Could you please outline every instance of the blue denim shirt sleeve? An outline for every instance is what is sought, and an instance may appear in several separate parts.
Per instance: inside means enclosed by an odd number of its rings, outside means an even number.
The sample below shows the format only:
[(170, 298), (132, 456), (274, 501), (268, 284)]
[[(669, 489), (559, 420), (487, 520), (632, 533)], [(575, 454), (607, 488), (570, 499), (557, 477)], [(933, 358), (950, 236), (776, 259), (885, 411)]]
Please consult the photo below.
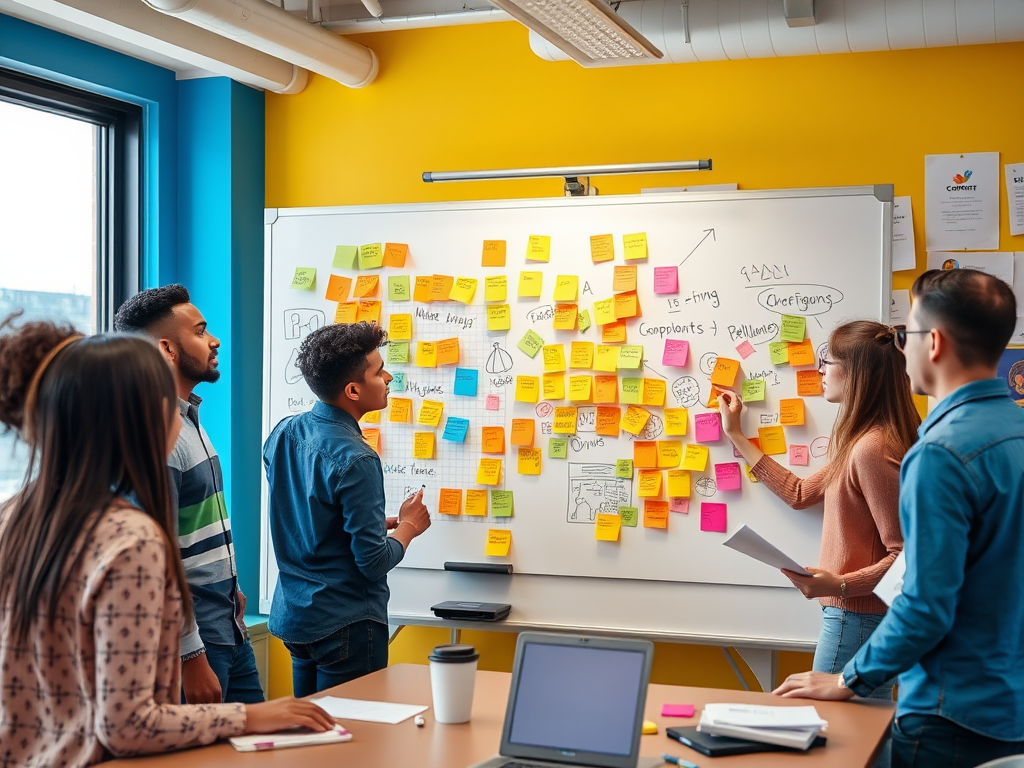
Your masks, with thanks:
[(383, 477), (379, 461), (375, 456), (362, 456), (351, 462), (337, 477), (334, 483), (336, 498), (344, 500), (344, 529), (351, 537), (352, 552), (357, 568), (367, 580), (374, 581), (383, 577), (404, 558), (404, 549), (399, 541), (387, 535)]
[(904, 459), (901, 481), (901, 520), (904, 530), (906, 567), (902, 595), (896, 597), (889, 611), (869, 640), (846, 666), (843, 673), (848, 682), (855, 674), (859, 681), (852, 688), (858, 695), (866, 695), (890, 678), (911, 668), (940, 642), (952, 628), (965, 572), (972, 510), (978, 508), (980, 494), (976, 480), (968, 468), (946, 448), (936, 443), (923, 443), (912, 449)]

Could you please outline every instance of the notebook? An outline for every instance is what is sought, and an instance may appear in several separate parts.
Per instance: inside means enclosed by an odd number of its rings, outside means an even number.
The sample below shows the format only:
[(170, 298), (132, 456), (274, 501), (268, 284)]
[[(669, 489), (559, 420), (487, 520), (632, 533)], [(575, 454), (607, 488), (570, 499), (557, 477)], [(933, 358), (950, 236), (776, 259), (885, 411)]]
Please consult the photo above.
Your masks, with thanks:
[[(472, 768), (489, 768), (547, 766), (579, 766), (589, 768), (638, 768), (640, 738), (653, 652), (653, 644), (646, 641), (525, 632), (519, 635), (499, 755)], [(642, 766), (661, 765), (662, 759), (646, 758), (641, 761)]]
[(230, 738), (229, 742), (239, 752), (259, 751), (322, 744), (346, 742), (352, 740), (352, 734), (342, 726), (336, 724), (333, 729), (322, 732), (317, 732), (304, 729), (297, 729), (269, 734), (257, 734)]

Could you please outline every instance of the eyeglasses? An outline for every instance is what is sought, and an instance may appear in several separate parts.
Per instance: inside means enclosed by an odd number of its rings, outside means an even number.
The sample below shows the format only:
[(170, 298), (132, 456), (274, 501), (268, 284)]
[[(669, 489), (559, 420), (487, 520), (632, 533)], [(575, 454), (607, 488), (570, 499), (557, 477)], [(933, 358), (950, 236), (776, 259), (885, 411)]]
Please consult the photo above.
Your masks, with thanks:
[(905, 350), (906, 343), (908, 334), (921, 334), (930, 333), (932, 329), (922, 330), (908, 330), (906, 326), (901, 324), (893, 327), (895, 334), (894, 342), (896, 347), (901, 351)]
[(837, 361), (830, 360), (823, 356), (819, 360), (818, 370), (819, 370), (827, 366), (832, 365), (836, 365)]

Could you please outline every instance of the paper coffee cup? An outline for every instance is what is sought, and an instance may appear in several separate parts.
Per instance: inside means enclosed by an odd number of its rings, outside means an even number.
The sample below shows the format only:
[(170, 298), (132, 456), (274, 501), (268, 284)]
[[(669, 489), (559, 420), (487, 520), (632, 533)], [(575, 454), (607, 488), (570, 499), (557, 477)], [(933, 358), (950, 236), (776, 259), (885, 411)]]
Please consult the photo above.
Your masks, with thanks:
[(429, 657), (434, 718), (437, 723), (464, 723), (470, 720), (479, 655), (473, 646), (464, 644), (452, 644), (435, 647), (433, 652)]

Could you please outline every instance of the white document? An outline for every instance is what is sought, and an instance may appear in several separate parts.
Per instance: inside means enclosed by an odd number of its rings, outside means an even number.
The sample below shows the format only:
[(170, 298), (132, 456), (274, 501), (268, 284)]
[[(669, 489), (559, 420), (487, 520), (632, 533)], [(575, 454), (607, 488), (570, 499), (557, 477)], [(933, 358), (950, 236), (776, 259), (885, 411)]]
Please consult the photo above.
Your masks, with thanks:
[(891, 300), (890, 323), (893, 325), (906, 324), (908, 319), (910, 308), (910, 290), (893, 290), (891, 293)]
[(1015, 236), (1024, 234), (1024, 162), (1014, 164), (1006, 164), (1004, 168), (1008, 203), (1010, 234)]
[(1013, 280), (1012, 285), (1017, 304), (1017, 318), (1024, 317), (1024, 252), (1015, 252), (1013, 260)]
[(396, 724), (427, 710), (427, 706), (400, 704), (333, 697), (329, 696), (311, 700), (334, 718)]
[(903, 582), (906, 568), (904, 553), (901, 551), (897, 558), (873, 589), (873, 593), (887, 605), (891, 606), (896, 596), (902, 593)]
[(342, 726), (336, 724), (333, 729), (323, 732), (315, 732), (301, 729), (268, 734), (261, 734), (233, 737), (228, 740), (234, 748), (241, 752), (260, 751), (322, 744), (346, 742), (352, 740), (352, 734)]
[(892, 272), (915, 269), (916, 263), (916, 258), (911, 196), (898, 196), (894, 198), (893, 219)]
[(744, 727), (819, 730), (827, 728), (828, 723), (819, 716), (814, 706), (764, 706), (722, 703), (707, 703), (703, 711), (703, 718), (709, 719), (711, 723), (718, 725), (732, 725)]
[(1012, 336), (1009, 345), (1016, 346), (1024, 346), (1024, 317), (1019, 316)]
[(745, 524), (744, 524), (728, 539), (722, 544), (739, 552), (776, 568), (792, 571), (800, 575), (807, 576), (811, 575), (805, 568), (766, 540)]
[(984, 272), (1000, 279), (1012, 286), (1014, 281), (1014, 252), (1000, 252), (978, 253), (942, 251), (929, 251), (927, 259), (927, 269), (945, 269), (968, 268)]
[(999, 217), (998, 152), (936, 155), (926, 155), (925, 162), (926, 250), (996, 250), (999, 246)]

